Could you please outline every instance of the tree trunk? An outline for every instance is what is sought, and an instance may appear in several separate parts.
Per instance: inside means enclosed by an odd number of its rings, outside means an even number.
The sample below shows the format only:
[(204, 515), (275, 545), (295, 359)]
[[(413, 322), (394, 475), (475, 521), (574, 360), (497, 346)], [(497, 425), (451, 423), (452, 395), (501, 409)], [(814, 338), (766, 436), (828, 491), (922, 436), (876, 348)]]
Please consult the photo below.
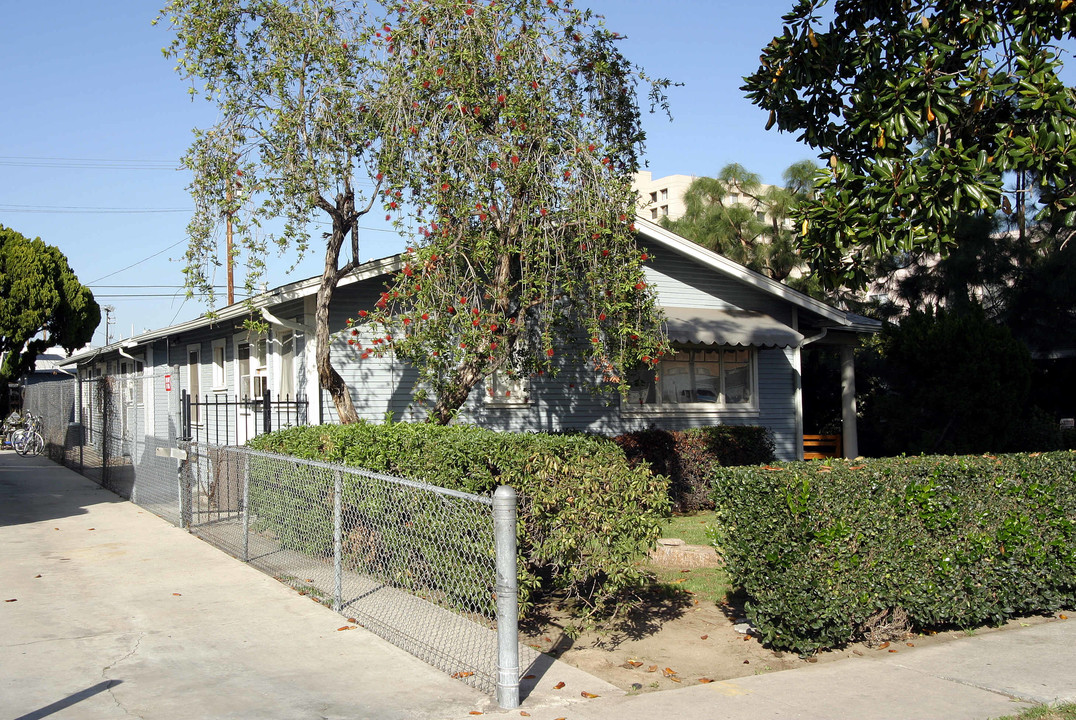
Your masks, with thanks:
[(320, 387), (328, 391), (334, 403), (339, 424), (348, 424), (357, 422), (359, 418), (355, 410), (348, 386), (332, 365), (330, 351), (329, 310), (335, 288), (342, 271), (338, 269), (339, 255), (348, 227), (340, 213), (331, 213), (333, 220), (333, 230), (327, 247), (324, 270), (316, 297), (315, 327), (316, 331), (316, 364)]
[(462, 405), (467, 399), (473, 389), (485, 375), (478, 363), (473, 361), (466, 364), (457, 371), (456, 380), (451, 390), (441, 394), (427, 419), (431, 423), (441, 425), (447, 425), (455, 416)]

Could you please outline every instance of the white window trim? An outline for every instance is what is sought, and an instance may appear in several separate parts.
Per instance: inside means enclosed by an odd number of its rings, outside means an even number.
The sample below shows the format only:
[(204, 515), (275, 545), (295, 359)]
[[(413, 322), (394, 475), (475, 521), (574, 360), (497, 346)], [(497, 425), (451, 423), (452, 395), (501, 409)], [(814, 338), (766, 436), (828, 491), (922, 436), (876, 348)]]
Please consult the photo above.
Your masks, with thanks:
[[(212, 341), (211, 353), (213, 369), (212, 387), (212, 391), (216, 393), (227, 393), (227, 381), (226, 338), (221, 338), (216, 340)], [(220, 352), (220, 364), (217, 363), (217, 355), (218, 349)]]
[[(484, 399), (486, 405), (494, 407), (526, 407), (532, 404), (530, 380), (525, 373), (517, 373), (515, 378), (509, 378), (503, 371), (496, 371), (487, 377)], [(509, 392), (512, 394), (506, 396), (503, 392)]]
[[(621, 414), (637, 417), (658, 416), (695, 417), (756, 417), (760, 416), (759, 396), (758, 347), (748, 347), (751, 367), (752, 391), (752, 402), (748, 404), (739, 404), (729, 405), (710, 403), (680, 403), (670, 406), (637, 404), (629, 403), (626, 395), (622, 395), (620, 403)], [(721, 350), (730, 349), (730, 346), (717, 346), (711, 347), (689, 346), (674, 349), (681, 350)]]

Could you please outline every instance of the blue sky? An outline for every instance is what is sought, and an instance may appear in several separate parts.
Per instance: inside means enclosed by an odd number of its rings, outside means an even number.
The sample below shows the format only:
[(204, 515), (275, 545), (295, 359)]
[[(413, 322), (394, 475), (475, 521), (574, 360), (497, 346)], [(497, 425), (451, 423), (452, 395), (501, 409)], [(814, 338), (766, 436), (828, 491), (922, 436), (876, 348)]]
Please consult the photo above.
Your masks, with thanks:
[[(0, 117), (0, 224), (61, 248), (81, 280), (92, 288), (100, 303), (115, 306), (112, 340), (196, 317), (208, 309), (199, 299), (184, 300), (182, 258), (191, 203), (186, 190), (189, 175), (174, 168), (191, 140), (191, 128), (212, 125), (216, 110), (205, 101), (190, 101), (186, 85), (160, 51), (172, 38), (166, 25), (151, 26), (158, 4), (125, 0), (96, 3), (74, 0), (23, 3), (7, 1), (0, 26), (0, 94), (6, 106)], [(755, 69), (761, 48), (781, 29), (780, 16), (792, 6), (791, 0), (758, 0), (748, 3), (714, 0), (643, 1), (639, 0), (591, 0), (588, 6), (605, 15), (608, 28), (626, 34), (625, 54), (655, 74), (684, 84), (670, 91), (673, 122), (661, 115), (647, 116), (647, 162), (655, 177), (671, 174), (712, 175), (729, 162), (738, 162), (776, 184), (787, 165), (815, 155), (791, 136), (764, 131), (766, 116), (742, 97), (742, 77)], [(362, 259), (386, 256), (402, 249), (404, 240), (377, 221), (370, 221), (360, 238)], [(317, 274), (322, 260), (317, 251), (289, 274), (293, 258), (270, 256), (269, 286)], [(93, 343), (104, 343), (103, 321)]]

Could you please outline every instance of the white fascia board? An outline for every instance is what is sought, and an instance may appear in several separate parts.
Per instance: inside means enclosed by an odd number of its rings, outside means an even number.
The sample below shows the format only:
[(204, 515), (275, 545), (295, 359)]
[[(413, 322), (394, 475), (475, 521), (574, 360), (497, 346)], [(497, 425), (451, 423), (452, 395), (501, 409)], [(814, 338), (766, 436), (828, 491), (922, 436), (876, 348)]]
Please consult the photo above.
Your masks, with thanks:
[[(70, 357), (65, 364), (75, 364), (98, 355), (114, 351), (121, 347), (129, 349), (172, 335), (198, 329), (212, 327), (269, 307), (315, 294), (321, 282), (321, 275), (278, 287), (259, 294), (247, 301), (232, 304), (220, 309), (213, 318), (201, 317), (175, 325), (141, 334)], [(405, 263), (402, 253), (389, 257), (368, 261), (338, 281), (337, 288), (400, 270)]]
[(844, 326), (853, 324), (845, 312), (808, 296), (768, 277), (747, 268), (663, 228), (640, 216), (636, 216), (635, 224), (638, 232), (647, 239), (654, 241), (667, 248), (689, 257), (743, 283), (780, 298)]

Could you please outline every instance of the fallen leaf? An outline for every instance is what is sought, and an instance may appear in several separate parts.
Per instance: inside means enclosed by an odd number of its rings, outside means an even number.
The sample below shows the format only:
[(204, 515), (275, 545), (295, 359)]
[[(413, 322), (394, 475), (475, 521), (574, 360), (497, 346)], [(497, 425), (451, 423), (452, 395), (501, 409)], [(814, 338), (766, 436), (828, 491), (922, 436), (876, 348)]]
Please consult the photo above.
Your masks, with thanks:
[(1059, 619), (1064, 620), (1068, 619), (1068, 616), (1064, 614), (1060, 614), (1058, 615)]
[(676, 671), (668, 667), (664, 668), (663, 673), (667, 678), (676, 674)]
[(313, 583), (315, 581), (312, 579), (305, 579), (304, 581), (309, 583)]
[(560, 689), (566, 686), (564, 682), (558, 682), (555, 686), (554, 684), (554, 689)]
[(5, 600), (5, 602), (16, 602), (18, 598), (14, 598), (12, 599)]
[(657, 665), (650, 665), (647, 671), (648, 672), (652, 673), (657, 671), (658, 667)]
[(354, 626), (348, 625), (340, 627), (336, 629), (338, 630), (336, 631), (344, 631), (354, 629)]
[(679, 677), (675, 676), (670, 676), (669, 679), (674, 682), (678, 683), (682, 683), (682, 681)]
[(701, 684), (708, 684), (713, 682), (712, 678), (702, 677), (697, 680)]
[(890, 643), (887, 641), (879, 645), (879, 649), (884, 649), (889, 647)]
[(750, 664), (750, 661), (745, 659), (743, 662), (743, 664)]
[(523, 677), (522, 679), (527, 680), (536, 678), (536, 676), (532, 674), (524, 676)]
[(751, 638), (752, 637), (748, 634), (746, 635), (744, 635), (743, 640), (745, 642), (749, 641)]
[(471, 671), (460, 671), (451, 675), (452, 679), (460, 679), (472, 676), (475, 674)]
[(813, 657), (809, 657), (805, 660), (809, 663), (817, 663), (819, 658), (811, 656)]
[(352, 623), (358, 624), (358, 623), (357, 619), (353, 618), (347, 618), (347, 622)]
[(851, 651), (854, 653), (852, 654), (859, 656), (863, 656), (863, 654), (861, 651), (853, 649), (855, 650)]
[(179, 593), (175, 593), (175, 592), (171, 594), (174, 596), (180, 596), (183, 594)]
[(892, 649), (892, 648), (887, 651), (890, 653), (896, 653), (899, 651), (896, 649)]
[(584, 691), (582, 692), (581, 693), (581, 697), (591, 699), (599, 697), (597, 694), (595, 694)]
[(670, 584), (678, 584), (686, 582), (686, 578), (680, 578), (670, 582)]
[(529, 717), (530, 715), (528, 712), (524, 711), (520, 711), (520, 715), (524, 717)]
[(482, 715), (483, 713), (479, 711), (470, 711), (469, 714), (472, 715)]
[(95, 528), (90, 528), (87, 530), (91, 531), (95, 530)]
[(39, 574), (34, 576), (36, 580), (36, 578), (40, 578), (43, 576)]
[(866, 466), (861, 464), (861, 465), (850, 466), (848, 469), (851, 470), (856, 470), (865, 468)]
[(689, 573), (692, 571), (689, 569), (681, 569), (680, 572), (683, 573)]
[(700, 639), (705, 640), (709, 639), (708, 638), (708, 634), (703, 634), (705, 635), (700, 636)]
[(909, 647), (914, 647), (914, 643), (910, 642), (906, 642), (906, 645)]
[(637, 668), (637, 667), (641, 667), (643, 663), (641, 661), (629, 660), (627, 664)]

